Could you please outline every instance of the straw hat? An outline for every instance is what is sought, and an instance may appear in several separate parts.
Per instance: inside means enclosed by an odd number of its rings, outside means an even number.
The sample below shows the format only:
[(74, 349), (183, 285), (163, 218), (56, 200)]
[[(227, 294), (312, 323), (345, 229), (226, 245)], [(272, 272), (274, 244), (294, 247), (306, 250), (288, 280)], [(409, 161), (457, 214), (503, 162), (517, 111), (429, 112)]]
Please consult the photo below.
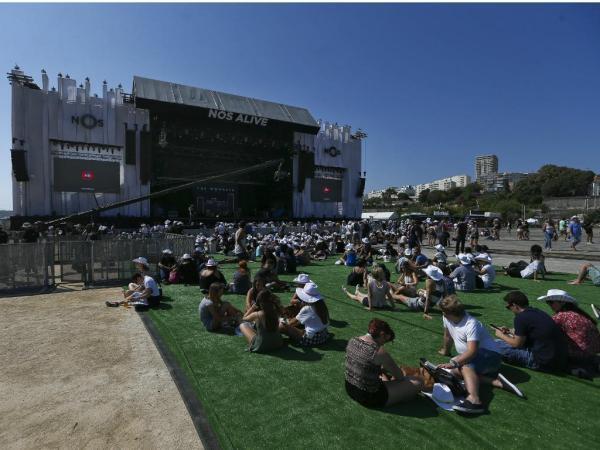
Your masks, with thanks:
[(296, 289), (296, 293), (301, 300), (306, 303), (314, 303), (322, 299), (322, 295), (320, 293), (316, 284), (312, 282), (304, 284), (304, 287)]
[(300, 273), (292, 282), (304, 284), (312, 282), (308, 274)]
[(538, 300), (547, 302), (551, 301), (555, 301), (567, 303), (577, 303), (577, 301), (574, 297), (570, 296), (567, 292), (559, 289), (549, 289), (546, 295), (539, 297)]
[(165, 249), (161, 252), (164, 254), (173, 254), (172, 250), (168, 249)]
[(217, 263), (213, 258), (211, 258), (206, 262), (205, 267), (217, 267), (218, 264)]
[(444, 252), (445, 251), (445, 247), (441, 244), (436, 244), (434, 248), (440, 252)]
[(472, 259), (469, 255), (462, 253), (458, 255), (457, 256), (457, 260), (463, 265), (468, 265), (472, 264), (473, 260)]
[(149, 267), (149, 265), (147, 259), (144, 257), (139, 257), (137, 258), (132, 260), (132, 262), (143, 265), (147, 267)]
[(439, 383), (434, 383), (433, 389), (431, 393), (423, 392), (423, 394), (429, 398), (437, 404), (441, 408), (447, 411), (452, 411), (454, 406), (456, 402), (453, 394), (451, 390), (447, 385)]
[(182, 256), (182, 260), (189, 260), (193, 259), (189, 253), (186, 253)]
[(404, 255), (408, 257), (412, 256), (413, 252), (412, 249), (408, 248), (404, 251)]
[(425, 274), (434, 281), (438, 281), (442, 279), (443, 277), (443, 272), (437, 267), (433, 265), (430, 265), (424, 269)]
[(492, 262), (492, 258), (486, 253), (481, 253), (476, 256), (475, 255), (475, 260), (484, 261), (490, 263)]

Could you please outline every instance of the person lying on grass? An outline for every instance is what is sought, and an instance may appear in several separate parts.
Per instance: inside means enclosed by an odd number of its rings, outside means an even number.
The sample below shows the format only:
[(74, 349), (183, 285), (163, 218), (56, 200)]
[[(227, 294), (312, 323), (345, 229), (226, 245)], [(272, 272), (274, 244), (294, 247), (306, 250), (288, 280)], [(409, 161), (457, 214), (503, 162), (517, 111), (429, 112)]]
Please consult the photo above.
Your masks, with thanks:
[(453, 341), (458, 355), (452, 358), (449, 363), (439, 365), (438, 367), (449, 370), (457, 377), (464, 379), (468, 396), (452, 408), (457, 411), (470, 414), (477, 414), (485, 412), (485, 408), (479, 396), (479, 387), (480, 383), (490, 384), (495, 387), (507, 390), (523, 398), (523, 395), (520, 390), (499, 373), (502, 359), (498, 345), (480, 322), (466, 312), (465, 308), (456, 295), (450, 295), (442, 299), (438, 304), (443, 314), (444, 335), (442, 347), (439, 351), (440, 355), (450, 356), (450, 347)]
[(344, 285), (342, 289), (349, 298), (358, 302), (370, 311), (374, 309), (394, 309), (394, 300), (392, 296), (392, 288), (389, 282), (385, 281), (385, 273), (381, 267), (378, 266), (373, 269), (370, 279), (371, 278), (367, 285), (367, 293), (363, 294), (359, 289), (358, 284), (354, 294), (350, 293)]
[(567, 367), (567, 361), (568, 357), (566, 336), (549, 315), (538, 309), (529, 307), (528, 297), (520, 291), (511, 291), (504, 297), (505, 307), (515, 315), (514, 322), (514, 329), (509, 329), (505, 326), (495, 330), (498, 343), (505, 362), (526, 367), (534, 370), (549, 371), (565, 371)]
[(600, 369), (600, 333), (597, 327), (597, 322), (577, 305), (577, 300), (566, 292), (558, 289), (550, 289), (545, 296), (540, 296), (538, 300), (546, 302), (554, 313), (551, 317), (567, 337), (569, 368), (573, 375), (589, 379), (593, 377)]
[(262, 289), (259, 293), (255, 302), (246, 312), (242, 319), (243, 321), (240, 326), (240, 330), (249, 344), (249, 352), (266, 353), (282, 347), (283, 341), (279, 330), (280, 304), (279, 300), (273, 293), (266, 289)]
[(229, 331), (235, 328), (242, 316), (242, 313), (228, 302), (222, 300), (222, 296), (224, 292), (224, 285), (214, 281), (209, 287), (208, 296), (203, 298), (199, 305), (199, 311), (200, 319), (207, 331)]
[(431, 319), (429, 313), (434, 306), (445, 296), (449, 294), (448, 288), (448, 284), (440, 268), (430, 265), (423, 270), (426, 276), (425, 289), (420, 289), (416, 292), (416, 296), (408, 296), (400, 294), (392, 294), (392, 298), (412, 310), (424, 312), (424, 318)]
[(369, 322), (367, 334), (350, 339), (346, 347), (345, 370), (345, 389), (350, 398), (364, 406), (376, 408), (389, 406), (415, 398), (423, 386), (423, 380), (418, 377), (407, 377), (390, 355), (384, 348), (385, 344), (394, 340), (395, 334), (387, 322), (379, 319), (373, 319)]
[(530, 247), (530, 262), (529, 264), (524, 261), (513, 262), (503, 269), (505, 270), (505, 274), (511, 277), (528, 279), (532, 279), (535, 281), (539, 281), (539, 275), (545, 278), (546, 271), (544, 262), (545, 260), (541, 246), (535, 244)]
[(590, 279), (593, 285), (600, 286), (600, 268), (595, 267), (592, 263), (584, 263), (581, 267), (579, 271), (578, 276), (575, 280), (569, 281), (568, 284), (575, 285), (582, 284), (586, 278)]
[[(327, 341), (329, 337), (328, 327), (329, 321), (329, 314), (328, 309), (315, 283), (310, 282), (305, 284), (303, 288), (297, 288), (296, 292), (302, 303), (302, 307), (296, 317), (291, 319), (286, 323), (284, 322), (280, 323), (280, 332), (287, 335), (301, 346), (309, 347), (321, 345)], [(304, 331), (296, 327), (300, 324), (304, 326)]]

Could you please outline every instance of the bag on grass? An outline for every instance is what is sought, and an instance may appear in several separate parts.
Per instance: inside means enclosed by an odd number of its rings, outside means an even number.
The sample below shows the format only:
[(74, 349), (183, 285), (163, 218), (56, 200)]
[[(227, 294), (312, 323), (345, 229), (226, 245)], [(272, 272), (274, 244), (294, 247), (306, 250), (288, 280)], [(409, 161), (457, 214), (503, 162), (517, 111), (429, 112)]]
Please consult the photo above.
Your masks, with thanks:
[(437, 384), (439, 383), (447, 385), (455, 396), (464, 396), (468, 395), (463, 381), (459, 379), (450, 372), (444, 369), (438, 367), (424, 358), (420, 358), (420, 366), (430, 374)]

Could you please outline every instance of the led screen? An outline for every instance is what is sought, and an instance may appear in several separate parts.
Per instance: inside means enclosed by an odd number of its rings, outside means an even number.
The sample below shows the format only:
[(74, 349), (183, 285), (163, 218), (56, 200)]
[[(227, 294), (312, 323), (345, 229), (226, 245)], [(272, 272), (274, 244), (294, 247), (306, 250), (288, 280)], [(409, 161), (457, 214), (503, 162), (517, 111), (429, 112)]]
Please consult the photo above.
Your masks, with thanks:
[(67, 192), (85, 192), (116, 193), (120, 193), (120, 164), (117, 162), (113, 162), (78, 159), (68, 159), (54, 158), (54, 191)]
[(316, 178), (311, 180), (311, 201), (316, 202), (342, 202), (342, 181), (340, 180)]

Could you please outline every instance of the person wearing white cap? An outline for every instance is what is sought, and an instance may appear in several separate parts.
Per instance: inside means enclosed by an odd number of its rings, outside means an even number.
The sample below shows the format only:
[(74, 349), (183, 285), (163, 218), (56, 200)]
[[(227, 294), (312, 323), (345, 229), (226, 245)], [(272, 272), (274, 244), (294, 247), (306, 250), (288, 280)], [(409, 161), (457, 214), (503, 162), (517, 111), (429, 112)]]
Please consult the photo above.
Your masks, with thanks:
[(199, 284), (201, 291), (205, 293), (207, 292), (211, 284), (216, 282), (228, 286), (227, 282), (224, 275), (222, 273), (218, 268), (218, 264), (213, 258), (209, 258), (204, 267), (200, 273)]
[(600, 354), (600, 333), (597, 327), (597, 322), (577, 305), (577, 300), (566, 292), (558, 289), (549, 289), (547, 294), (538, 298), (538, 300), (546, 302), (554, 313), (552, 318), (567, 337), (569, 364), (572, 373), (590, 379), (594, 373), (600, 369), (600, 358), (596, 355)]
[[(368, 331), (365, 335), (351, 338), (346, 347), (345, 370), (345, 389), (350, 398), (366, 407), (377, 408), (389, 406), (415, 398), (423, 386), (423, 379), (419, 377), (407, 377), (403, 371), (384, 348), (385, 344), (394, 340), (395, 334), (387, 322), (375, 318), (369, 322)], [(391, 375), (391, 379), (382, 379), (381, 373), (385, 371)]]
[(183, 283), (187, 285), (197, 285), (199, 282), (199, 274), (196, 263), (191, 255), (185, 252), (181, 259), (181, 263), (178, 268), (178, 272), (180, 276)]
[(173, 255), (173, 252), (169, 249), (164, 249), (158, 264), (160, 281), (167, 283), (169, 282), (169, 275), (171, 271), (175, 268), (177, 264), (176, 260)]
[[(328, 331), (329, 319), (329, 312), (324, 300), (315, 283), (306, 283), (303, 288), (297, 288), (296, 293), (303, 305), (296, 317), (289, 320), (289, 323), (280, 323), (280, 332), (287, 335), (301, 346), (309, 347), (321, 345), (327, 341), (330, 335)], [(297, 324), (304, 324), (304, 330), (297, 328)]]
[(524, 397), (520, 390), (499, 373), (502, 357), (499, 346), (480, 322), (466, 312), (465, 308), (456, 295), (450, 295), (440, 301), (439, 306), (443, 314), (444, 337), (442, 347), (438, 353), (446, 356), (450, 355), (450, 347), (453, 341), (458, 355), (452, 358), (449, 363), (441, 364), (437, 367), (449, 370), (456, 376), (464, 379), (468, 395), (464, 400), (453, 406), (453, 410), (469, 414), (480, 414), (485, 412), (485, 408), (479, 396), (479, 387), (480, 383), (490, 384), (495, 387), (512, 392), (521, 397)]
[(430, 319), (431, 317), (427, 315), (433, 307), (438, 304), (445, 295), (449, 294), (443, 272), (437, 266), (430, 265), (423, 270), (427, 277), (425, 284), (425, 289), (421, 289), (417, 291), (416, 296), (410, 296), (394, 293), (393, 298), (398, 302), (403, 304), (412, 310), (424, 312), (425, 318)]
[(385, 274), (382, 268), (378, 266), (371, 272), (371, 280), (367, 285), (367, 293), (365, 294), (361, 293), (357, 284), (356, 289), (354, 294), (350, 293), (344, 285), (342, 287), (343, 292), (351, 299), (358, 302), (370, 311), (374, 309), (394, 309), (394, 301), (392, 295), (392, 289), (390, 283), (385, 280)]
[(349, 267), (354, 267), (358, 259), (358, 256), (352, 244), (348, 243), (345, 248), (346, 251), (344, 253), (336, 263), (337, 264), (342, 264)]
[(489, 289), (491, 288), (493, 283), (495, 280), (496, 273), (494, 268), (492, 264), (492, 260), (490, 256), (486, 253), (481, 253), (476, 256), (475, 259), (476, 266), (473, 267), (478, 276), (476, 280), (476, 284), (478, 288)]
[(124, 302), (106, 302), (106, 306), (118, 306), (119, 304), (128, 303), (138, 306), (146, 306), (155, 307), (160, 304), (161, 296), (160, 290), (155, 280), (150, 276), (144, 273), (148, 267), (147, 259), (143, 257), (139, 257), (134, 260), (137, 268), (144, 268), (140, 273), (135, 273), (132, 277), (132, 281), (129, 285), (129, 289), (123, 292)]
[(477, 275), (473, 268), (473, 260), (468, 254), (461, 253), (456, 257), (460, 264), (448, 277), (454, 281), (455, 287), (456, 290), (469, 292), (475, 290), (476, 286), (476, 281)]

